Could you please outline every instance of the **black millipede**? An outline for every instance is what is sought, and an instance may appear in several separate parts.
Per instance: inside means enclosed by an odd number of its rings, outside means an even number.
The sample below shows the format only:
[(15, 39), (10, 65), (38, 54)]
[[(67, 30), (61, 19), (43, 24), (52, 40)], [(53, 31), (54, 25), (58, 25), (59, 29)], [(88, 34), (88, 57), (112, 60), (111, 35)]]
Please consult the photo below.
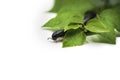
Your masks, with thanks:
[(84, 23), (82, 24), (86, 25), (89, 20), (95, 18), (96, 16), (96, 12), (91, 10), (86, 12), (85, 11), (84, 18)]
[(55, 31), (52, 35), (51, 38), (47, 38), (50, 39), (51, 39), (57, 42), (58, 41), (62, 41), (64, 36), (65, 36), (65, 33), (67, 33), (63, 30), (59, 30)]

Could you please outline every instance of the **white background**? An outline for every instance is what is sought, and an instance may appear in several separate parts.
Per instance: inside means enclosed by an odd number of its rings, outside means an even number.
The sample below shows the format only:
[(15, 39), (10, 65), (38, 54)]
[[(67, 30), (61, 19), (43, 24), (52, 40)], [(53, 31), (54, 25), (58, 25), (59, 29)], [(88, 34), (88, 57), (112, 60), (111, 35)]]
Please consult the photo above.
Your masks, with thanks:
[(46, 12), (53, 7), (53, 0), (0, 0), (0, 80), (120, 80), (120, 38), (117, 38), (117, 45), (102, 44), (88, 43), (83, 46), (78, 47), (68, 48), (65, 49), (61, 48), (62, 43), (57, 43), (57, 44), (47, 40), (47, 38), (51, 36), (52, 33), (48, 31), (44, 30), (41, 29), (41, 26), (51, 18), (55, 16), (55, 14), (47, 13)]

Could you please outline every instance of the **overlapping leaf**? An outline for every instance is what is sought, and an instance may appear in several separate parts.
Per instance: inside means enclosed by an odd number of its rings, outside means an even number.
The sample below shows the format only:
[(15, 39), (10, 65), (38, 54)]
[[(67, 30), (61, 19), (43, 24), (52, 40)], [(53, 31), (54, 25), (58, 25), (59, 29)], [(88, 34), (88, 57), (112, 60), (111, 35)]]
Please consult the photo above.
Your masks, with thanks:
[[(44, 28), (51, 30), (55, 31), (53, 30), (64, 29), (66, 27), (70, 27), (68, 25), (71, 23), (83, 23), (83, 21), (84, 13), (88, 10), (92, 10), (94, 7), (94, 5), (88, 0), (89, 1), (85, 0), (71, 0), (70, 2), (70, 4), (67, 0), (64, 0), (60, 1), (56, 0), (56, 4), (59, 2), (60, 2), (59, 5), (57, 5), (54, 7), (57, 8), (59, 7), (56, 7), (60, 5), (63, 6), (59, 8), (61, 9), (56, 9), (60, 11), (58, 11), (58, 15), (54, 18), (47, 22), (44, 26)], [(54, 11), (55, 11), (55, 9), (51, 10)], [(64, 3), (68, 2), (67, 4)], [(63, 4), (65, 5), (62, 5)]]
[(78, 11), (69, 12), (71, 11), (66, 11), (64, 12), (63, 12), (59, 14), (54, 18), (49, 21), (49, 22), (44, 25), (44, 29), (45, 28), (55, 31), (55, 30), (59, 30), (63, 29), (71, 23), (82, 23), (83, 21), (83, 19), (80, 12)]
[[(46, 23), (43, 28), (45, 28), (54, 31), (58, 30), (62, 30), (67, 31), (64, 37), (63, 43), (63, 47), (69, 47), (82, 45), (84, 44), (86, 40), (86, 36), (93, 35), (97, 35), (94, 37), (92, 37), (92, 41), (97, 42), (107, 43), (114, 44), (116, 43), (116, 36), (119, 36), (120, 30), (120, 4), (119, 6), (120, 0), (55, 0), (55, 5), (51, 11), (52, 12), (56, 12), (57, 14), (57, 16)], [(88, 21), (86, 25), (83, 25), (84, 21), (84, 13), (90, 10), (95, 10), (97, 13), (97, 17)]]

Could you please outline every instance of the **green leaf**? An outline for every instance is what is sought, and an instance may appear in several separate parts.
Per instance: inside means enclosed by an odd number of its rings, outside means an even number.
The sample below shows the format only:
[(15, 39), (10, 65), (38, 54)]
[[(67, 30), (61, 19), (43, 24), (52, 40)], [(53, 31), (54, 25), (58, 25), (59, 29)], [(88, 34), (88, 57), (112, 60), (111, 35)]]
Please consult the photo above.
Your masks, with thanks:
[(72, 3), (70, 2), (73, 0), (54, 0), (54, 7), (49, 11), (52, 12), (58, 12), (61, 8), (61, 7)]
[(82, 24), (80, 23), (71, 23), (63, 29), (65, 30), (63, 31), (66, 31), (72, 29), (82, 28)]
[(87, 10), (93, 8), (93, 6), (94, 6), (90, 0), (55, 0), (55, 4), (54, 7), (49, 11), (52, 12), (59, 12), (61, 9), (62, 8), (68, 7), (69, 10), (72, 10), (70, 9), (75, 10), (79, 10), (81, 11), (84, 10), (82, 11)]
[(67, 12), (64, 12), (60, 13), (62, 12), (58, 13), (58, 15), (57, 16), (46, 23), (43, 28), (45, 28), (53, 31), (58, 30), (59, 30), (63, 29), (71, 23), (83, 23), (83, 17), (79, 11), (71, 11), (73, 12), (69, 11), (65, 11)]
[[(83, 45), (86, 41), (86, 36), (96, 35), (91, 38), (94, 42), (106, 43), (115, 44), (116, 42), (116, 36), (120, 36), (120, 9), (120, 4), (118, 4), (120, 1), (120, 0), (55, 0), (55, 5), (51, 11), (52, 12), (56, 12), (57, 14), (57, 16), (46, 23), (43, 28), (45, 28), (53, 31), (65, 29), (66, 33), (64, 37), (63, 43), (63, 47), (69, 47)], [(97, 11), (97, 17), (88, 21), (87, 25), (85, 27), (85, 31), (79, 28), (83, 28), (82, 23), (84, 23), (84, 13), (89, 10), (95, 10), (96, 13)]]
[(79, 46), (84, 44), (86, 40), (86, 36), (83, 31), (82, 32), (79, 28), (77, 29), (73, 29), (68, 31), (65, 36), (63, 42), (63, 47), (70, 47), (75, 46)]
[[(67, 29), (71, 29), (72, 27), (73, 26), (68, 26), (68, 24), (73, 23), (82, 23), (84, 22), (83, 17), (84, 17), (84, 13), (89, 10), (91, 10), (95, 7), (94, 6), (89, 0), (63, 0), (59, 1), (61, 0), (56, 0), (56, 2), (55, 6), (52, 10), (53, 12), (57, 10), (58, 14), (57, 16), (46, 23), (43, 28), (54, 31), (57, 30), (67, 28)], [(77, 27), (76, 25), (76, 27), (75, 30)], [(60, 5), (57, 5), (58, 4)]]
[(116, 44), (116, 33), (113, 31), (112, 31), (108, 33), (104, 33), (98, 34), (94, 37), (92, 37), (92, 41), (100, 43), (107, 43), (112, 44)]
[(114, 6), (119, 3), (120, 3), (120, 0), (89, 0), (94, 3), (92, 4), (95, 4), (97, 7), (105, 9), (110, 8), (113, 6)]
[[(88, 9), (94, 6), (94, 8), (98, 7), (99, 8), (103, 8), (101, 7), (105, 8), (103, 7), (108, 4), (112, 6), (117, 4), (120, 3), (120, 0), (110, 0), (109, 1), (109, 3), (105, 4), (107, 3), (105, 2), (109, 0), (55, 0), (54, 1), (54, 5), (52, 9), (51, 8), (50, 12), (59, 12), (61, 8), (63, 8), (67, 6), (71, 6), (72, 9), (73, 6), (77, 6), (77, 7), (83, 9), (81, 8)], [(77, 9), (78, 8), (76, 8), (76, 9)]]
[(107, 27), (104, 23), (103, 24), (99, 18), (95, 18), (91, 20), (90, 20), (85, 27), (86, 29), (92, 32), (98, 33), (109, 32), (109, 30), (108, 25)]
[[(113, 20), (112, 21), (108, 19), (110, 18), (106, 17), (108, 15), (104, 15), (103, 17), (103, 13), (104, 11), (100, 14), (100, 18), (102, 22), (102, 23), (109, 27), (110, 32), (102, 33), (97, 34), (95, 37), (92, 37), (92, 41), (96, 42), (103, 43), (116, 44), (116, 33), (114, 27), (114, 23), (112, 22)], [(110, 17), (110, 16), (109, 15), (109, 17)]]
[(119, 33), (116, 29), (115, 31), (116, 33), (116, 37), (120, 37), (120, 31)]
[[(110, 24), (109, 25), (114, 27), (115, 28), (120, 32), (120, 12), (117, 12), (120, 10), (116, 9), (117, 10), (113, 9), (107, 9), (103, 11), (102, 11), (100, 15), (101, 20), (106, 24)], [(119, 6), (119, 8), (120, 8), (120, 7)]]

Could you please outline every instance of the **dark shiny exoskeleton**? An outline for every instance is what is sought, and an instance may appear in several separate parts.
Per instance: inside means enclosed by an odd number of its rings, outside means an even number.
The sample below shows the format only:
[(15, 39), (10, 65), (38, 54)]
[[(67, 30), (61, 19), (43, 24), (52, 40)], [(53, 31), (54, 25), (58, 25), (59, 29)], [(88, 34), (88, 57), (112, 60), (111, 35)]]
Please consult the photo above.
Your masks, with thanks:
[(92, 19), (96, 17), (96, 12), (94, 11), (87, 11), (84, 16), (84, 24), (85, 26), (87, 22), (91, 19)]
[(52, 35), (52, 39), (55, 40), (56, 40), (61, 37), (65, 37), (64, 36), (66, 32), (63, 31), (65, 30), (57, 30), (59, 31), (55, 31)]

